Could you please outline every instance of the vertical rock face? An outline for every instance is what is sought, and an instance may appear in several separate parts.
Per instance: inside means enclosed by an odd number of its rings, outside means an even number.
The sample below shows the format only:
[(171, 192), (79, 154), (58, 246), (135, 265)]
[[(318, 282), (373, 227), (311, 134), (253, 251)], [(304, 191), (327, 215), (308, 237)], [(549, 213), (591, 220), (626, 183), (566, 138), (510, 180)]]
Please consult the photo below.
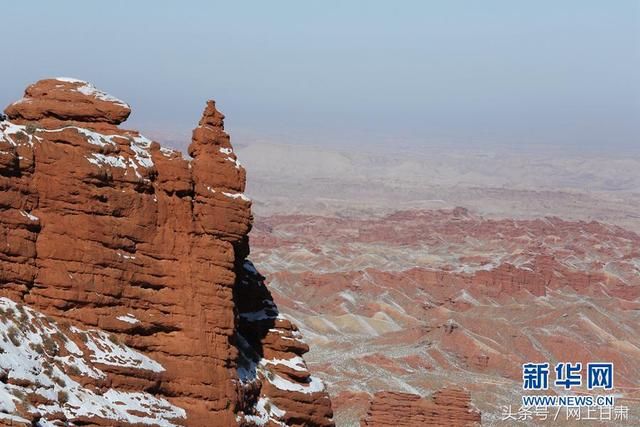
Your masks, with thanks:
[[(82, 81), (62, 78), (39, 81), (27, 89), (24, 98), (5, 109), (8, 119), (0, 124), (0, 295), (72, 327), (109, 334), (118, 342), (163, 367), (154, 371), (121, 363), (95, 363), (106, 378), (92, 385), (93, 392), (101, 396), (113, 389), (150, 394), (184, 411), (184, 416), (173, 419), (174, 425), (332, 425), (331, 406), (321, 381), (309, 376), (301, 356), (307, 349), (294, 325), (279, 316), (260, 275), (246, 258), (249, 253), (248, 235), (251, 225), (251, 201), (244, 195), (245, 171), (238, 162), (223, 126), (224, 117), (209, 100), (189, 147), (190, 160), (136, 133), (117, 127), (131, 113), (128, 105)], [(36, 391), (32, 398), (22, 406), (31, 419), (75, 420), (73, 406), (48, 395), (48, 405), (39, 404)], [(83, 414), (83, 423), (114, 425), (107, 415)], [(25, 384), (16, 369), (7, 372), (1, 384)], [(76, 381), (87, 383), (86, 375), (64, 372)], [(33, 389), (43, 385), (31, 378)], [(118, 418), (117, 425), (126, 425), (129, 421)], [(42, 409), (57, 405), (58, 411)]]
[(471, 407), (470, 395), (462, 389), (456, 388), (447, 388), (436, 392), (428, 399), (413, 394), (393, 392), (379, 392), (374, 395), (367, 415), (361, 423), (362, 427), (406, 427), (419, 426), (466, 427), (480, 425), (481, 417), (479, 412)]

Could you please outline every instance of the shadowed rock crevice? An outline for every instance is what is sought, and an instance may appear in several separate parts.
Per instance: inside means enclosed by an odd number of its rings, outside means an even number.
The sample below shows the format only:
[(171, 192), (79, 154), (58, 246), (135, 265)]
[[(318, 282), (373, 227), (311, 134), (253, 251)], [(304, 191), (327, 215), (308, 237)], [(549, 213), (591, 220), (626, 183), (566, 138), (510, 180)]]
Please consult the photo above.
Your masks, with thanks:
[(275, 422), (283, 422), (288, 425), (327, 426), (333, 425), (331, 404), (320, 380), (311, 376), (301, 356), (308, 351), (308, 346), (301, 340), (302, 336), (296, 327), (288, 320), (281, 316), (269, 290), (265, 284), (265, 277), (261, 275), (250, 261), (245, 260), (237, 272), (237, 280), (234, 289), (234, 299), (238, 315), (236, 342), (238, 349), (238, 370), (241, 392), (245, 405), (239, 408), (245, 422), (251, 423), (259, 420)]

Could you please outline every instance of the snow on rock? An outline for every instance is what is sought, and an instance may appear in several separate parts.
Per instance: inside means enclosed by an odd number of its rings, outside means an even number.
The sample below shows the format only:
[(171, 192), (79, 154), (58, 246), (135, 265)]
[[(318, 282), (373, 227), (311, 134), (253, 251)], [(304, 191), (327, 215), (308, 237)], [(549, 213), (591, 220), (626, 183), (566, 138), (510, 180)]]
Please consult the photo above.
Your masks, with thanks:
[(267, 376), (268, 381), (277, 388), (284, 391), (293, 391), (307, 394), (325, 391), (325, 386), (322, 380), (311, 375), (307, 384), (302, 384), (298, 382), (290, 381), (279, 375), (272, 373)]
[(27, 212), (20, 210), (20, 214), (25, 217), (32, 221), (38, 221), (39, 219), (38, 217)]
[(127, 169), (127, 162), (123, 156), (111, 156), (105, 155), (98, 153), (92, 153), (91, 157), (87, 157), (87, 159), (90, 163), (100, 167), (104, 165), (120, 168)]
[[(39, 419), (37, 426), (59, 425), (52, 421), (73, 422), (74, 419), (94, 417), (109, 420), (118, 425), (141, 424), (160, 426), (182, 425), (180, 421), (186, 417), (185, 411), (164, 399), (147, 393), (123, 391), (103, 386), (108, 375), (93, 364), (113, 365), (131, 369), (139, 369), (160, 372), (165, 370), (160, 364), (124, 345), (118, 343), (105, 332), (92, 330), (84, 331), (72, 326), (67, 328), (44, 315), (7, 298), (0, 298), (0, 374), (7, 379), (0, 382), (0, 419), (20, 422)], [(85, 385), (88, 379), (93, 379), (98, 387)]]
[[(238, 273), (244, 298), (238, 299), (239, 331), (236, 335), (239, 353), (238, 362), (238, 382), (250, 399), (247, 405), (243, 407), (238, 419), (241, 425), (308, 425), (327, 427), (334, 426), (332, 409), (324, 383), (310, 374), (302, 355), (308, 351), (308, 347), (294, 323), (280, 314), (264, 282), (264, 278), (251, 261), (245, 259)], [(306, 420), (299, 419), (303, 413)]]
[(0, 142), (5, 141), (9, 143), (10, 145), (15, 147), (25, 145), (33, 146), (34, 140), (39, 141), (38, 137), (34, 135), (34, 128), (23, 125), (14, 124), (8, 121), (0, 121)]
[(170, 159), (175, 158), (175, 156), (180, 154), (179, 151), (166, 147), (161, 147), (160, 150), (161, 153), (166, 157)]
[(286, 426), (286, 424), (280, 420), (287, 413), (275, 405), (267, 397), (261, 397), (257, 402), (255, 406), (256, 415), (245, 415), (245, 421), (251, 422), (259, 426), (266, 426), (270, 421), (276, 425), (281, 426)]
[(100, 364), (130, 368), (142, 369), (157, 372), (161, 372), (165, 369), (158, 363), (144, 355), (133, 350), (125, 345), (118, 343), (108, 334), (99, 330), (95, 330), (81, 331), (72, 326), (72, 331), (83, 336), (87, 347), (91, 352), (91, 361)]
[(116, 319), (126, 323), (132, 324), (136, 324), (140, 322), (135, 316), (129, 313), (128, 313), (125, 315), (116, 317)]
[[(131, 109), (94, 95), (81, 80), (63, 78), (42, 80), (26, 88), (24, 100), (10, 105), (1, 123), (0, 166), (6, 191), (0, 192), (0, 202), (9, 215), (0, 215), (0, 221), (10, 233), (5, 258), (7, 284), (0, 295), (27, 301), (60, 321), (42, 321), (59, 329), (59, 334), (46, 333), (33, 321), (35, 336), (50, 336), (28, 359), (24, 345), (11, 349), (15, 360), (2, 361), (12, 372), (0, 372), (4, 394), (27, 397), (7, 400), (17, 407), (11, 414), (33, 421), (41, 414), (40, 423), (124, 426), (128, 424), (233, 425), (236, 415), (257, 415), (260, 411), (254, 409), (260, 397), (269, 398), (295, 424), (331, 427), (331, 406), (327, 393), (307, 394), (282, 392), (257, 376), (258, 354), (269, 359), (285, 360), (308, 351), (308, 345), (291, 338), (296, 325), (280, 317), (266, 286), (245, 284), (244, 254), (249, 253), (247, 235), (252, 225), (251, 204), (243, 194), (247, 173), (234, 159), (229, 136), (224, 130), (222, 114), (209, 101), (189, 146), (190, 157), (170, 152), (136, 133), (118, 127), (129, 115)], [(237, 346), (236, 333), (248, 337), (245, 371), (236, 372)], [(290, 372), (290, 377), (306, 384), (307, 372), (300, 373), (283, 365), (268, 365), (270, 370)], [(32, 211), (41, 221), (33, 224), (19, 213)], [(180, 404), (189, 416), (184, 423), (173, 418), (184, 413), (172, 405)], [(128, 310), (140, 317), (141, 325), (129, 323)], [(237, 314), (251, 313), (262, 321), (248, 321)], [(116, 339), (93, 328), (117, 331)], [(36, 341), (17, 335), (11, 331), (17, 342)], [(85, 366), (86, 373), (73, 371), (75, 366)], [(32, 327), (28, 322), (16, 322), (26, 330)], [(62, 319), (80, 328), (71, 330)], [(283, 334), (269, 332), (277, 327)], [(251, 280), (263, 280), (254, 274)]]
[(235, 168), (238, 169), (241, 167), (241, 163), (239, 161), (236, 157), (231, 148), (221, 147), (220, 149), (219, 147), (219, 152), (227, 156), (225, 159), (226, 160), (231, 162), (234, 163)]
[(282, 365), (292, 369), (296, 371), (307, 371), (307, 368), (303, 358), (299, 356), (295, 356), (289, 359), (262, 359), (260, 363), (261, 366), (274, 365)]
[[(26, 425), (31, 425), (30, 421), (24, 418), (6, 413), (0, 412), (0, 422), (7, 422), (3, 425), (15, 426)], [(52, 424), (38, 423), (38, 427), (47, 427)], [(2, 409), (0, 401), (0, 410)]]
[(130, 137), (130, 147), (135, 153), (136, 162), (143, 167), (147, 168), (151, 168), (154, 164), (152, 160), (151, 155), (149, 151), (152, 141), (149, 139), (141, 135)]
[(89, 83), (81, 80), (63, 77), (59, 78), (41, 80), (27, 87), (24, 94), (23, 98), (8, 106), (5, 111), (10, 120), (36, 121), (47, 120), (118, 124), (124, 122), (131, 112), (129, 105), (117, 98), (107, 94)]
[(85, 136), (88, 143), (98, 146), (103, 147), (110, 145), (115, 147), (118, 143), (113, 139), (118, 138), (123, 138), (119, 135), (107, 135), (88, 129), (75, 126), (67, 126), (69, 127), (57, 128), (59, 129), (47, 130), (50, 132), (57, 132), (62, 131), (66, 129), (75, 129), (79, 133)]
[(61, 82), (70, 83), (78, 83), (85, 84), (88, 82), (79, 79), (67, 77), (56, 77), (55, 80), (57, 80)]
[[(36, 134), (41, 133), (59, 133), (71, 128), (83, 136), (88, 143), (103, 149), (109, 146), (115, 149), (121, 145), (128, 146), (132, 153), (130, 157), (122, 154), (113, 155), (96, 152), (89, 154), (86, 158), (90, 163), (99, 167), (107, 166), (125, 169), (132, 168), (138, 179), (142, 177), (138, 168), (152, 168), (154, 164), (150, 151), (152, 141), (145, 136), (135, 133), (113, 134), (102, 133), (88, 128), (73, 126), (67, 126), (50, 129), (41, 129), (30, 126), (14, 124), (8, 121), (0, 122), (0, 141), (4, 140), (14, 147), (25, 145), (33, 146), (34, 142), (39, 142), (43, 139)], [(234, 198), (239, 197), (248, 200), (243, 194), (229, 194), (228, 196)], [(166, 156), (170, 153), (176, 154), (174, 150), (162, 149), (161, 151)]]
[(276, 328), (272, 328), (268, 330), (271, 333), (275, 333), (279, 335), (282, 335), (281, 338), (286, 339), (293, 339), (302, 340), (303, 336), (301, 332), (296, 330), (290, 331), (284, 331)]
[(80, 83), (80, 86), (76, 87), (75, 90), (85, 95), (94, 97), (99, 99), (105, 101), (113, 103), (129, 108), (129, 105), (123, 101), (96, 88), (95, 86), (85, 81), (74, 79), (60, 77), (55, 80), (72, 83)]
[(221, 193), (227, 197), (235, 199), (239, 198), (243, 200), (248, 202), (252, 200), (243, 193), (233, 193), (223, 192)]
[(142, 135), (129, 134), (125, 135), (113, 134), (103, 134), (89, 129), (72, 126), (53, 130), (48, 130), (48, 132), (55, 132), (70, 128), (76, 129), (79, 133), (85, 136), (88, 143), (101, 147), (109, 145), (116, 147), (118, 146), (117, 140), (128, 141), (128, 146), (135, 156), (127, 159), (122, 155), (116, 156), (105, 155), (101, 153), (93, 153), (88, 159), (90, 163), (100, 166), (105, 165), (122, 168), (132, 167), (137, 176), (142, 177), (138, 171), (138, 167), (149, 168), (154, 166), (150, 151), (149, 151), (152, 141)]
[(0, 414), (4, 413), (8, 413), (16, 411), (16, 407), (15, 402), (18, 401), (18, 398), (9, 393), (5, 389), (0, 388)]

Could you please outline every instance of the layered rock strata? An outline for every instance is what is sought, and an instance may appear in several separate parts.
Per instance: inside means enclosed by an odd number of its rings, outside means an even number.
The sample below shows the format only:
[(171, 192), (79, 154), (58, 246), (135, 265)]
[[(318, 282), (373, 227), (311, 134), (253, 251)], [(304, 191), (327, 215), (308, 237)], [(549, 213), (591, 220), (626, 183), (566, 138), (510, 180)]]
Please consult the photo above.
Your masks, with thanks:
[[(309, 375), (300, 356), (307, 350), (293, 324), (279, 317), (260, 276), (246, 259), (249, 253), (248, 234), (252, 221), (250, 200), (244, 195), (245, 172), (234, 153), (223, 124), (224, 117), (209, 100), (189, 146), (190, 159), (137, 133), (117, 127), (129, 116), (130, 106), (84, 82), (72, 78), (45, 79), (27, 87), (24, 98), (6, 108), (7, 120), (0, 121), (0, 296), (73, 329), (99, 331), (163, 368), (154, 370), (122, 363), (111, 364), (92, 361), (104, 376), (97, 382), (81, 372), (64, 372), (71, 380), (87, 386), (98, 397), (115, 390), (131, 393), (146, 393), (176, 408), (176, 413), (158, 425), (221, 426), (244, 425), (332, 425), (331, 406), (321, 381)], [(0, 391), (13, 403), (17, 385), (25, 389), (15, 414), (33, 422), (81, 422), (85, 425), (128, 425), (128, 421), (80, 411), (72, 402), (62, 402), (43, 378), (23, 378), (15, 368), (0, 378)], [(61, 412), (47, 409), (61, 406)]]
[(414, 394), (395, 392), (379, 392), (374, 395), (367, 414), (361, 423), (361, 427), (401, 427), (428, 426), (459, 427), (480, 426), (481, 414), (472, 407), (469, 393), (460, 388), (446, 388), (436, 392), (429, 398), (423, 398)]

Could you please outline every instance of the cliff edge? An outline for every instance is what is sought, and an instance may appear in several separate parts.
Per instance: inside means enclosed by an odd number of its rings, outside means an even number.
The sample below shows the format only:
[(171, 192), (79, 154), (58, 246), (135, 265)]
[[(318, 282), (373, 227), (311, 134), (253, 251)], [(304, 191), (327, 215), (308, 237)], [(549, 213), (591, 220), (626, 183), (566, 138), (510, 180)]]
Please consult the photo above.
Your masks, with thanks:
[(260, 274), (248, 260), (252, 202), (244, 195), (245, 171), (236, 158), (223, 124), (224, 117), (210, 100), (193, 135), (188, 158), (133, 131), (118, 127), (131, 114), (129, 105), (83, 81), (69, 78), (44, 79), (28, 87), (23, 98), (7, 107), (0, 128), (0, 318), (0, 425), (64, 425), (69, 422), (85, 425), (184, 425), (188, 426), (277, 425), (333, 426), (331, 404), (322, 382), (309, 374), (302, 356), (308, 349), (295, 325), (280, 315)]

